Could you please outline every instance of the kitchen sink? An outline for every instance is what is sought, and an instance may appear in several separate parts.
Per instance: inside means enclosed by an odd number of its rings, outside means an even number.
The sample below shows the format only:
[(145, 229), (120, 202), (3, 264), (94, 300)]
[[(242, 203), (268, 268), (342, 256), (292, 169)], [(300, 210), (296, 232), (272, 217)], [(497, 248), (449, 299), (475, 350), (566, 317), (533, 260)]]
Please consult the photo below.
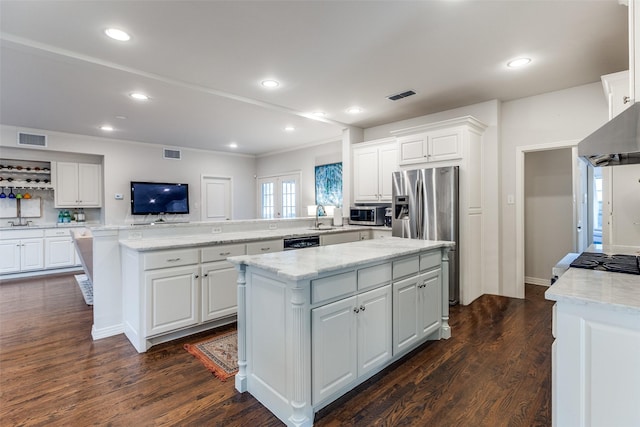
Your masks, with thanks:
[(335, 227), (327, 226), (320, 226), (318, 227), (310, 227), (307, 229), (317, 231), (331, 230), (335, 229)]

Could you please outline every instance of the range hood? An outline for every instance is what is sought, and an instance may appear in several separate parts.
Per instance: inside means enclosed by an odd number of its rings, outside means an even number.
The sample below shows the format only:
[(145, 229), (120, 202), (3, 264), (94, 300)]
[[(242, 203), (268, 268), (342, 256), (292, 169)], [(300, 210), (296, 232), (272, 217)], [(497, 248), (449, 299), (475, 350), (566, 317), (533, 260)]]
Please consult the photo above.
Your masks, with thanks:
[(629, 107), (583, 140), (578, 145), (578, 155), (585, 158), (594, 166), (611, 166), (640, 163), (640, 103), (635, 103)]

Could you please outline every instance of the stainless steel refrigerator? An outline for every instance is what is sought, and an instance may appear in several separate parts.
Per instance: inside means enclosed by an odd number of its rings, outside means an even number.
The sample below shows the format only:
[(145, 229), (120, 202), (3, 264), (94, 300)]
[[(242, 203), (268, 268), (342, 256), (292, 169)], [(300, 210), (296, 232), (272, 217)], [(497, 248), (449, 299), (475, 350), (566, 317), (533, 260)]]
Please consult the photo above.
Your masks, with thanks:
[(392, 218), (392, 236), (417, 239), (454, 241), (457, 245), (449, 252), (449, 296), (450, 306), (459, 303), (459, 263), (458, 250), (459, 224), (459, 166), (445, 167), (402, 171), (393, 173)]

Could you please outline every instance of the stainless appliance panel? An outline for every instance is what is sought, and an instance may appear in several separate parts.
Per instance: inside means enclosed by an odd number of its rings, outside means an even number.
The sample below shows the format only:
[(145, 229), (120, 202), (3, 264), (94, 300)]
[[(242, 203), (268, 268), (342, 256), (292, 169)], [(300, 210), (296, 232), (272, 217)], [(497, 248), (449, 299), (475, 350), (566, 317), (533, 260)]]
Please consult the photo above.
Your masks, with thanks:
[(440, 240), (453, 241), (457, 244), (450, 254), (450, 274), (449, 295), (451, 304), (457, 303), (459, 299), (459, 262), (457, 249), (458, 245), (459, 231), (459, 167), (447, 167), (401, 171), (393, 173), (392, 224), (392, 235), (398, 237), (431, 240)]

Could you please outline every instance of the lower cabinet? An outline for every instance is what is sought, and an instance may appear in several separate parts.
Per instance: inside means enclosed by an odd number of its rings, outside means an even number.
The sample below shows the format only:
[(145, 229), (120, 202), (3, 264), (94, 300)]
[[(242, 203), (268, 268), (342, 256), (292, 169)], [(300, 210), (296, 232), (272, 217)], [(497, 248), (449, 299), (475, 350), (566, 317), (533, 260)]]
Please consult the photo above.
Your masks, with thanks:
[(391, 285), (387, 285), (361, 294), (340, 300), (312, 310), (312, 353), (313, 367), (312, 382), (313, 386), (312, 395), (314, 404), (324, 400), (387, 361), (392, 358), (391, 337), (392, 303)]
[(11, 240), (4, 240), (0, 241), (0, 274), (9, 273), (15, 273), (23, 271), (40, 270), (44, 268), (43, 243), (42, 238), (35, 238), (31, 239)]
[(68, 267), (77, 265), (75, 249), (73, 242), (70, 236), (66, 237), (47, 237), (44, 239), (45, 245), (44, 249), (45, 251), (45, 256), (44, 267), (48, 269), (53, 268)]
[(146, 310), (145, 335), (151, 336), (194, 325), (199, 322), (198, 307), (199, 296), (198, 281), (200, 268), (197, 264), (190, 266), (165, 268), (145, 273), (145, 304)]
[(394, 327), (393, 336), (393, 351), (394, 355), (407, 351), (424, 338), (440, 328), (442, 316), (442, 302), (440, 269), (436, 269), (398, 281), (393, 284), (393, 310), (394, 316), (393, 323)]
[(231, 263), (225, 261), (202, 264), (202, 321), (214, 320), (223, 317), (233, 315), (237, 313), (237, 271)]

